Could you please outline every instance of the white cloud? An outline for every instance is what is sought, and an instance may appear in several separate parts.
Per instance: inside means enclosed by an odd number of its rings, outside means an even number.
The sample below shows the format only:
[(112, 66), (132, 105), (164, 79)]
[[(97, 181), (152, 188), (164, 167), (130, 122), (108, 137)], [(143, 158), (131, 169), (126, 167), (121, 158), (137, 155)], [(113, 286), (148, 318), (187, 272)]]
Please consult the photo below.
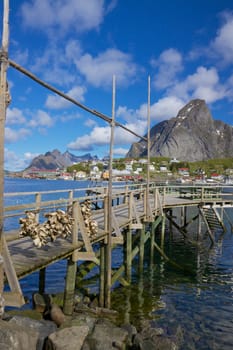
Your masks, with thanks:
[(86, 120), (85, 119), (85, 124), (84, 122), (85, 126), (89, 127), (93, 127), (97, 125), (97, 124), (96, 120), (89, 118)]
[[(73, 105), (73, 104), (67, 100), (57, 95), (49, 95), (47, 98), (46, 102), (45, 104), (47, 108), (54, 109), (61, 109), (74, 106)], [(69, 90), (66, 94), (70, 97), (78, 101), (79, 102), (83, 102), (84, 100), (84, 95), (86, 91), (86, 88), (81, 86), (76, 86)]]
[(33, 128), (42, 126), (43, 127), (50, 127), (54, 125), (54, 120), (50, 117), (48, 113), (42, 110), (38, 110), (34, 115), (32, 119), (28, 122), (28, 125)]
[(37, 153), (25, 152), (24, 155), (25, 160), (28, 162), (32, 161), (35, 157), (39, 156), (39, 153)]
[(229, 13), (225, 12), (223, 16), (224, 20), (224, 24), (222, 26), (218, 31), (216, 37), (212, 42), (210, 46), (214, 51), (216, 53), (221, 57), (225, 63), (229, 63), (232, 64), (233, 58), (233, 43), (232, 39), (233, 35), (233, 17), (232, 13)]
[(24, 1), (21, 10), (23, 18), (23, 23), (27, 26), (46, 32), (52, 29), (58, 29), (57, 36), (60, 32), (60, 35), (70, 31), (82, 32), (98, 28), (103, 19), (104, 13), (104, 0), (90, 0), (86, 1), (80, 0), (34, 0), (29, 3)]
[(116, 77), (116, 81), (117, 85), (130, 85), (135, 78), (138, 67), (132, 60), (131, 56), (122, 52), (122, 51), (115, 49), (107, 49), (106, 51), (101, 53), (97, 56), (93, 57), (89, 54), (83, 55), (80, 59), (76, 60), (76, 65), (81, 74), (83, 74), (88, 82), (94, 86), (97, 87), (109, 86), (112, 82), (113, 75), (117, 76)]
[(100, 127), (96, 126), (91, 132), (90, 134), (86, 134), (80, 137), (79, 137), (74, 141), (69, 143), (67, 147), (70, 149), (80, 150), (84, 151), (88, 151), (93, 150), (96, 145), (98, 146), (102, 146), (108, 144), (110, 139), (110, 130), (109, 126), (104, 127)]
[[(70, 149), (86, 151), (90, 151), (95, 149), (95, 147), (109, 145), (110, 139), (110, 126), (103, 127), (95, 126), (90, 133), (77, 138), (76, 140), (69, 143), (67, 147)], [(114, 145), (126, 145), (135, 141), (139, 139), (130, 133), (119, 127), (116, 127), (114, 131)], [(131, 124), (127, 123), (125, 126), (138, 134), (142, 130), (142, 137), (144, 132), (146, 123), (144, 120), (138, 121), (137, 119), (137, 123), (133, 122)]]
[(15, 130), (12, 129), (8, 127), (6, 127), (5, 130), (5, 142), (8, 143), (13, 143), (18, 141), (24, 139), (31, 134), (30, 130), (26, 129), (27, 128), (22, 128)]
[[(175, 96), (171, 95), (166, 97), (161, 98), (150, 106), (150, 114), (151, 124), (156, 121), (158, 122), (165, 119), (168, 119), (177, 115), (177, 112), (185, 105), (185, 101)], [(116, 113), (117, 116), (127, 121), (127, 127), (130, 127), (134, 131), (141, 136), (143, 136), (147, 130), (147, 116), (148, 112), (147, 107), (148, 109), (146, 102), (139, 107), (137, 110), (129, 109), (125, 106), (119, 106)], [(137, 123), (134, 123), (136, 119)]]
[(189, 100), (193, 98), (199, 98), (203, 99), (208, 103), (212, 103), (224, 97), (226, 92), (224, 86), (220, 82), (218, 73), (215, 67), (213, 67), (208, 69), (202, 66), (197, 68), (196, 72), (186, 77), (186, 79), (179, 83), (175, 85), (168, 91), (168, 95), (172, 94), (178, 98), (182, 99), (187, 102)]
[(7, 109), (6, 118), (6, 125), (20, 124), (24, 124), (26, 121), (26, 119), (22, 111), (19, 109), (15, 107), (11, 108), (9, 108)]
[(170, 96), (159, 99), (155, 104), (151, 105), (151, 120), (154, 121), (160, 121), (166, 119), (170, 119), (171, 117), (175, 117), (180, 109), (184, 106), (185, 102), (181, 99), (180, 99), (175, 96)]
[(5, 148), (4, 155), (4, 167), (6, 170), (13, 171), (20, 171), (24, 169), (29, 165), (33, 158), (39, 155), (40, 154), (27, 152), (21, 157), (19, 157), (15, 152)]
[(29, 56), (29, 52), (28, 49), (27, 49), (23, 51), (19, 48), (17, 47), (13, 52), (12, 56), (14, 61), (21, 65), (25, 65), (28, 61)]
[(62, 46), (57, 43), (53, 41), (50, 45), (45, 48), (42, 53), (37, 54), (37, 56), (30, 68), (32, 72), (41, 74), (40, 75), (45, 81), (55, 83), (60, 86), (67, 86), (72, 83), (78, 80), (77, 71), (75, 75), (73, 70), (76, 66), (72, 66), (73, 61), (78, 58), (81, 52), (81, 48), (79, 42), (75, 40), (71, 40), (66, 43), (66, 45)]
[(65, 56), (67, 60), (74, 61), (72, 60), (76, 59), (81, 56), (82, 50), (80, 42), (77, 40), (76, 40), (73, 39), (68, 41), (65, 47)]
[(124, 157), (127, 153), (129, 150), (130, 149), (118, 148), (114, 148), (113, 152), (114, 154), (114, 156), (120, 156)]
[(176, 79), (177, 74), (183, 70), (183, 62), (182, 55), (175, 49), (173, 47), (162, 52), (158, 59), (159, 60), (152, 59), (151, 63), (153, 67), (158, 69), (158, 73), (157, 71), (154, 78), (154, 84), (157, 88), (162, 89), (166, 88), (174, 84)]

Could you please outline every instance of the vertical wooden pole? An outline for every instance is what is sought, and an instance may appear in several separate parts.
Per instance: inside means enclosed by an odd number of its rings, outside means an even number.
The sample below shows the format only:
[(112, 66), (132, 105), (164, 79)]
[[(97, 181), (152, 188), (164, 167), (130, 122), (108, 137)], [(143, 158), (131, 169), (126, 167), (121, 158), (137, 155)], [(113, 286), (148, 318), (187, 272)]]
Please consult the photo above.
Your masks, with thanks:
[[(173, 235), (173, 228), (172, 221), (169, 221), (169, 238), (171, 239)], [(170, 208), (169, 213), (169, 214), (172, 219), (173, 215), (173, 210), (171, 209)]]
[[(4, 0), (3, 24), (2, 43), (2, 47), (0, 53), (0, 258), (2, 257), (3, 251), (3, 242), (2, 237), (3, 233), (4, 215), (4, 149), (5, 127), (6, 111), (9, 100), (7, 84), (7, 78), (8, 56), (9, 34), (9, 0)], [(0, 298), (2, 294), (4, 286), (4, 281), (3, 264), (0, 263)]]
[(41, 197), (41, 193), (36, 193), (35, 196), (36, 210), (38, 211), (36, 215), (36, 219), (38, 223), (39, 222), (40, 216), (40, 211)]
[(224, 208), (223, 205), (220, 209), (220, 216), (222, 222), (223, 220), (224, 212)]
[(99, 305), (100, 307), (104, 307), (104, 295), (105, 277), (105, 244), (101, 244), (100, 249), (100, 257), (99, 278), (100, 278), (99, 283)]
[(202, 218), (199, 210), (198, 223), (198, 228), (197, 239), (199, 242), (201, 234)]
[(76, 200), (74, 203), (73, 201), (72, 212), (73, 223), (72, 230), (72, 243), (75, 244), (78, 242), (78, 203)]
[(74, 194), (74, 192), (75, 191), (71, 190), (69, 192), (69, 202), (67, 210), (72, 204)]
[(182, 227), (184, 224), (184, 206), (182, 206), (181, 209), (181, 214), (180, 219), (181, 217), (180, 223)]
[(68, 315), (72, 315), (73, 311), (74, 299), (74, 294), (76, 277), (77, 269), (77, 262), (72, 261), (71, 257), (70, 259), (69, 257), (67, 260), (67, 267), (66, 280), (64, 298), (64, 303), (63, 310), (64, 314)]
[(154, 220), (151, 224), (151, 230), (150, 245), (150, 264), (153, 265), (154, 257), (154, 249), (155, 233), (155, 222)]
[[(67, 267), (66, 280), (64, 296), (64, 305), (63, 310), (66, 315), (71, 315), (73, 311), (74, 296), (75, 286), (77, 271), (77, 261), (73, 261), (72, 257), (71, 257), (67, 259)], [(77, 201), (73, 203), (72, 214), (72, 216), (74, 220), (72, 230), (72, 242), (73, 244), (77, 243), (78, 239), (78, 203)]]
[(105, 306), (108, 308), (112, 307), (111, 306), (111, 286), (112, 264), (112, 174), (113, 152), (114, 139), (115, 117), (115, 76), (113, 76), (113, 82), (112, 105), (112, 109), (111, 132), (110, 143), (109, 166), (109, 175), (108, 198), (108, 238), (106, 256), (106, 273), (105, 294)]
[(150, 77), (148, 77), (148, 96), (147, 115), (147, 122), (148, 126), (147, 137), (147, 177), (146, 196), (146, 217), (148, 222), (151, 221), (151, 217), (149, 201), (150, 198), (149, 197), (150, 175)]
[(140, 233), (139, 250), (139, 271), (142, 272), (143, 270), (144, 256), (144, 252), (145, 236), (145, 224), (143, 224), (141, 231), (140, 229)]
[(132, 231), (129, 227), (126, 231), (126, 278), (129, 283), (131, 282), (131, 278), (132, 260)]
[(161, 248), (163, 251), (164, 246), (165, 236), (165, 215), (162, 216), (162, 221), (161, 236)]
[(187, 223), (187, 206), (185, 206), (184, 209), (184, 225), (188, 224)]

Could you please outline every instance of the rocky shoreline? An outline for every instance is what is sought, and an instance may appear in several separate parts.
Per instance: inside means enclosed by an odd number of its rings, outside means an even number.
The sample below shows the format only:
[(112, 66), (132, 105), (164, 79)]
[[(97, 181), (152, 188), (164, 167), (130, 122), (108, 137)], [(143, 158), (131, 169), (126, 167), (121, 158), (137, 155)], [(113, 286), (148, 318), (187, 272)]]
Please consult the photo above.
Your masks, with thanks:
[(75, 304), (72, 316), (67, 316), (63, 314), (62, 309), (56, 301), (56, 298), (50, 298), (51, 303), (48, 308), (41, 305), (36, 304), (34, 310), (15, 311), (6, 312), (0, 321), (0, 349), (5, 350), (84, 350), (112, 350), (116, 349), (129, 350), (177, 350), (182, 339), (182, 333), (178, 328), (176, 336), (172, 338), (165, 334), (164, 330), (155, 326), (153, 321), (145, 320), (139, 330), (133, 324), (123, 324), (119, 326), (116, 321), (117, 313), (116, 311), (98, 307), (95, 303), (88, 298), (79, 299)]

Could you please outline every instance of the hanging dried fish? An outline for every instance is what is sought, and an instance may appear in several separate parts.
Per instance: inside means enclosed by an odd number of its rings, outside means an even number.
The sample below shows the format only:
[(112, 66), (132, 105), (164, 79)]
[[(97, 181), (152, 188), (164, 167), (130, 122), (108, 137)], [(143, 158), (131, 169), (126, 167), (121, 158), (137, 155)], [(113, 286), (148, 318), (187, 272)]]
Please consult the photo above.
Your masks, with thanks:
[(49, 240), (51, 241), (55, 241), (57, 237), (61, 237), (66, 238), (71, 235), (72, 231), (73, 222), (73, 218), (69, 214), (62, 210), (58, 210), (55, 212), (47, 213), (44, 215), (48, 220), (41, 224), (40, 225), (37, 221), (36, 213), (32, 212), (26, 212), (26, 217), (19, 220), (20, 226), (20, 236), (30, 236), (32, 239), (35, 246), (39, 248), (47, 244)]
[(88, 236), (96, 236), (98, 232), (98, 223), (94, 220), (92, 219), (91, 212), (91, 201), (88, 199), (86, 200), (80, 204), (81, 208), (81, 211), (83, 215), (84, 222), (87, 232)]

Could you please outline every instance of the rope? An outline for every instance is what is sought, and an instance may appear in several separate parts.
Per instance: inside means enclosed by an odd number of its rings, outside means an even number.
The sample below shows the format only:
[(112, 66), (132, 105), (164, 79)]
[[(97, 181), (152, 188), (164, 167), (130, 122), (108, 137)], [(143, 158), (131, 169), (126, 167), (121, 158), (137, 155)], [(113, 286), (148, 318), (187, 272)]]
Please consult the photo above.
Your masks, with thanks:
[[(8, 60), (10, 66), (14, 68), (46, 88), (67, 100), (86, 111), (104, 120), (110, 124), (112, 123), (112, 118), (109, 117), (101, 113), (82, 104), (76, 100), (54, 87), (43, 81), (27, 70), (13, 61), (12, 60)], [(118, 122), (115, 121), (115, 126), (121, 127), (121, 128), (139, 138), (147, 142), (147, 138), (138, 134), (130, 129), (126, 127), (122, 124)]]

